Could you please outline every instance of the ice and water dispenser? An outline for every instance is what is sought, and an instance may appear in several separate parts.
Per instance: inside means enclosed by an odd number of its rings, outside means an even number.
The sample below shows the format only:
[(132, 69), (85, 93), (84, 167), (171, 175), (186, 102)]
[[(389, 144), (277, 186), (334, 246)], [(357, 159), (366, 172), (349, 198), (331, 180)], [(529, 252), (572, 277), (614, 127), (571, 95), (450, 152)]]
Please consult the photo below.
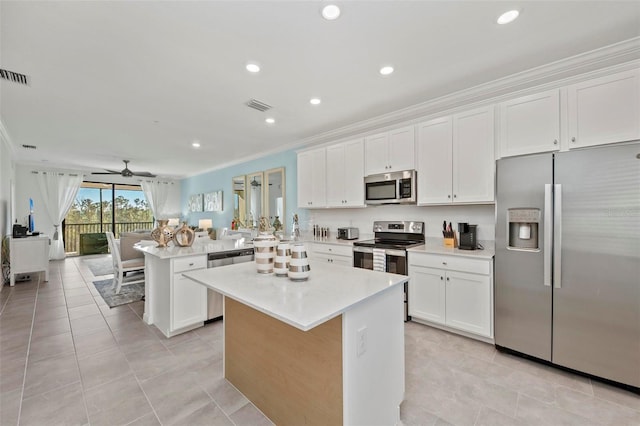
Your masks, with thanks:
[(508, 248), (518, 250), (539, 250), (539, 226), (541, 215), (540, 209), (530, 208), (519, 208), (517, 209), (508, 209)]

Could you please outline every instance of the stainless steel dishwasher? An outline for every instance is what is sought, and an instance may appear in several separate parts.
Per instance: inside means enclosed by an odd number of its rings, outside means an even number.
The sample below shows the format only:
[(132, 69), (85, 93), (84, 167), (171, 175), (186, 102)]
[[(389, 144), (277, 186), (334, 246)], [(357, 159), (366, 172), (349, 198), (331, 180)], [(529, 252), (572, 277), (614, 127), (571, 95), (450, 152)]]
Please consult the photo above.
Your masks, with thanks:
[[(236, 249), (228, 251), (212, 253), (208, 254), (207, 268), (219, 267), (239, 263), (250, 262), (254, 260), (254, 252), (253, 248), (245, 248), (241, 249)], [(213, 321), (222, 318), (223, 312), (223, 296), (219, 293), (212, 290), (208, 290), (207, 295), (207, 321)]]

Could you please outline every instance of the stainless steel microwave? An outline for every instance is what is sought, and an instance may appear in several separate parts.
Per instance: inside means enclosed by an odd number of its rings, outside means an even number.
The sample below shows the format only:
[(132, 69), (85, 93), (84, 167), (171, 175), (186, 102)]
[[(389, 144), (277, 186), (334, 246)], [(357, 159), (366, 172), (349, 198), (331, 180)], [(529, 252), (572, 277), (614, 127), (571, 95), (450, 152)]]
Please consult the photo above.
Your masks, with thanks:
[(416, 186), (416, 170), (386, 173), (367, 176), (364, 179), (366, 204), (415, 204), (417, 199)]

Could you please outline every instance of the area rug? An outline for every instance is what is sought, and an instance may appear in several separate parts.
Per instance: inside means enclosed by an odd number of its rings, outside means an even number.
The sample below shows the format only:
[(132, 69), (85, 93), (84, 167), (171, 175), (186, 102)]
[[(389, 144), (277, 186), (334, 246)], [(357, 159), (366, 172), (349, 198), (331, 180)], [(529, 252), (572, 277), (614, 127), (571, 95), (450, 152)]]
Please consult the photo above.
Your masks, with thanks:
[(107, 279), (92, 282), (104, 300), (111, 308), (122, 305), (142, 300), (145, 293), (145, 287), (143, 282), (131, 284), (126, 284), (122, 286), (119, 294), (115, 294), (115, 284), (113, 279)]
[(82, 260), (88, 267), (94, 276), (98, 276), (109, 275), (113, 274), (113, 263), (111, 255), (107, 255), (96, 258), (90, 258)]

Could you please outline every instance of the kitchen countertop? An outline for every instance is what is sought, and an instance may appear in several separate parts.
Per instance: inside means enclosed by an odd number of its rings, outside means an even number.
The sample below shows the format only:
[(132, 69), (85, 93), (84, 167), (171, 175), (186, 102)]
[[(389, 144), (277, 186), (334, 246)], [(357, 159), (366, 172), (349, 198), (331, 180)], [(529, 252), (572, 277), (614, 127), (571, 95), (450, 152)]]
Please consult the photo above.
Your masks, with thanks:
[(302, 282), (294, 282), (285, 277), (278, 277), (273, 274), (265, 275), (256, 273), (256, 265), (252, 262), (188, 272), (182, 275), (220, 293), (301, 330), (307, 331), (349, 310), (355, 305), (408, 280), (407, 276), (323, 263), (310, 260), (311, 271), (310, 278)]
[(442, 238), (432, 237), (427, 237), (424, 245), (410, 248), (406, 251), (413, 253), (420, 253), (442, 255), (449, 255), (472, 258), (479, 259), (492, 259), (495, 255), (495, 241), (478, 241), (484, 248), (484, 250), (461, 250), (458, 248), (445, 247)]
[(240, 240), (231, 239), (215, 240), (207, 239), (207, 241), (200, 242), (197, 239), (191, 247), (183, 247), (175, 246), (172, 242), (168, 247), (158, 248), (155, 241), (142, 241), (133, 245), (134, 249), (138, 250), (144, 253), (152, 255), (162, 259), (167, 259), (174, 258), (197, 255), (205, 255), (211, 253), (222, 252), (247, 248), (254, 248), (252, 243), (247, 244)]

